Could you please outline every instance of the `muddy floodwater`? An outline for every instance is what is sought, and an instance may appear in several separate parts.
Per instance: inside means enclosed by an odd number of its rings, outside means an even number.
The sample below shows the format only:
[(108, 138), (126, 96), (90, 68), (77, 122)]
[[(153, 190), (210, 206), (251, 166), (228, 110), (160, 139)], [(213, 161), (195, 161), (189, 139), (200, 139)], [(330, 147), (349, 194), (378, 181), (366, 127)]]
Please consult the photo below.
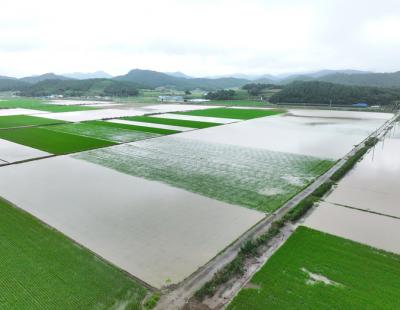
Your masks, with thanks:
[(91, 163), (64, 156), (0, 168), (0, 196), (17, 205), (119, 267), (155, 287), (159, 288), (166, 284), (172, 284), (180, 282), (206, 263), (241, 235), (264, 217), (262, 213), (211, 199), (160, 183), (146, 180), (125, 174)]
[(40, 114), (41, 117), (72, 122), (77, 122), (95, 120), (115, 118), (129, 116), (135, 116), (142, 115), (145, 113), (139, 109), (135, 109), (103, 109), (82, 111), (64, 112)]
[(392, 138), (386, 138), (375, 146), (351, 172), (341, 181), (336, 189), (327, 197), (326, 201), (356, 208), (368, 210), (388, 215), (395, 216), (400, 218), (400, 139)]
[(178, 104), (158, 104), (156, 105), (149, 105), (142, 108), (144, 110), (148, 113), (165, 113), (183, 111), (200, 110), (204, 109), (217, 108), (222, 106), (214, 106), (198, 105)]
[(349, 152), (354, 146), (359, 143), (394, 115), (386, 113), (355, 112), (343, 111), (299, 110), (289, 110), (289, 114), (271, 116), (195, 131), (179, 134), (183, 137), (209, 142), (223, 143), (248, 147), (262, 148), (274, 151), (293, 153), (331, 159), (339, 159)]
[(49, 156), (51, 154), (29, 147), (8, 141), (6, 140), (0, 139), (0, 159), (1, 161), (10, 163), (15, 162), (31, 159)]
[(153, 123), (142, 122), (126, 120), (116, 119), (114, 119), (109, 121), (109, 122), (121, 124), (137, 126), (148, 127), (163, 129), (181, 131), (186, 131), (195, 130), (192, 128), (190, 128), (178, 126), (169, 125)]
[(323, 201), (304, 222), (305, 226), (358, 242), (391, 252), (400, 253), (400, 220), (395, 218), (379, 215), (364, 211), (357, 210), (331, 204)]
[(65, 105), (69, 106), (80, 105), (101, 105), (99, 106), (106, 104), (114, 104), (113, 102), (109, 101), (102, 101), (84, 100), (52, 100), (46, 103), (49, 103), (47, 104), (60, 105)]
[(37, 110), (20, 108), (15, 108), (11, 109), (0, 109), (0, 116), (4, 116), (21, 115), (26, 115), (41, 114), (46, 113), (45, 111), (41, 111)]
[(237, 119), (221, 118), (213, 117), (199, 116), (189, 115), (179, 114), (167, 113), (165, 114), (157, 114), (156, 117), (159, 118), (175, 119), (182, 120), (197, 121), (204, 122), (208, 122), (222, 124), (224, 124), (241, 121)]

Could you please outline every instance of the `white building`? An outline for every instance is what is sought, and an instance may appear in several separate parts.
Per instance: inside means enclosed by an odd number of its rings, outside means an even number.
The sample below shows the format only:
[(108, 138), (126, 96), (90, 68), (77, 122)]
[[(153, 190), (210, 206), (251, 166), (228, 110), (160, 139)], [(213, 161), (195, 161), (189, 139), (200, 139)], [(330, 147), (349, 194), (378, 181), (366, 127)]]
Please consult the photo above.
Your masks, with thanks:
[(163, 102), (168, 102), (183, 103), (184, 101), (183, 96), (159, 96), (158, 99), (158, 101)]

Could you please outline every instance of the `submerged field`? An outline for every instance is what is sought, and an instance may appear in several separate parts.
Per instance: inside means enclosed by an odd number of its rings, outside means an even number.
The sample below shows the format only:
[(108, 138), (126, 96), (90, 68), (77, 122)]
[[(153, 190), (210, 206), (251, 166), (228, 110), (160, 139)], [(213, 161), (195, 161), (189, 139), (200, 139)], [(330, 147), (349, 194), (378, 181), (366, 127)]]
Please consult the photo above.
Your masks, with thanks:
[(135, 125), (119, 123), (109, 121), (107, 122), (102, 122), (102, 125), (105, 126), (117, 128), (127, 129), (132, 130), (158, 134), (162, 135), (166, 135), (173, 134), (181, 132), (180, 131), (168, 129), (151, 127)]
[(91, 149), (115, 145), (113, 142), (102, 140), (66, 133), (49, 130), (45, 128), (33, 127), (23, 128), (0, 130), (0, 138), (37, 149), (46, 152), (58, 155), (83, 151)]
[(124, 128), (120, 128), (109, 126), (104, 126), (108, 122), (94, 121), (92, 122), (85, 122), (81, 123), (67, 124), (51, 126), (47, 127), (46, 129), (54, 131), (78, 135), (104, 140), (115, 142), (123, 143), (130, 142), (152, 138), (156, 137), (161, 136), (160, 134), (129, 129)]
[(158, 119), (157, 115), (154, 116), (144, 116), (126, 117), (122, 119), (140, 122), (145, 122), (149, 123), (162, 124), (168, 125), (185, 127), (192, 128), (206, 128), (220, 125), (220, 124), (209, 122), (200, 121), (182, 120), (177, 119), (159, 118)]
[(78, 106), (70, 106), (50, 104), (46, 103), (46, 101), (35, 99), (23, 99), (20, 98), (16, 99), (12, 99), (0, 101), (0, 109), (21, 108), (31, 109), (36, 111), (59, 112), (64, 112), (77, 111), (92, 110), (96, 107)]
[(0, 129), (16, 128), (21, 127), (25, 127), (36, 126), (54, 124), (61, 123), (65, 123), (65, 122), (36, 116), (22, 115), (12, 115), (10, 116), (0, 116)]
[(137, 142), (130, 144), (81, 153), (77, 157), (133, 175), (159, 181), (216, 199), (265, 212), (271, 212), (277, 209), (287, 200), (308, 184), (315, 178), (331, 167), (332, 162), (313, 157), (219, 144), (207, 143), (172, 136)]
[(301, 226), (294, 233), (288, 240), (253, 277), (248, 288), (243, 288), (227, 309), (232, 310), (299, 309), (400, 309), (400, 286), (398, 280), (400, 276), (400, 256), (379, 250)]
[(0, 168), (0, 195), (58, 230), (115, 265), (155, 287), (159, 288), (165, 285), (176, 284), (189, 276), (206, 263), (264, 217), (263, 213), (227, 204), (160, 183), (138, 178), (68, 156), (60, 156), (51, 158)]
[(125, 305), (130, 309), (141, 309), (140, 304), (146, 294), (147, 290), (139, 284), (114, 267), (106, 263), (72, 242), (61, 234), (47, 227), (31, 216), (24, 212), (19, 210), (0, 200), (0, 302), (0, 309), (72, 309), (109, 309), (121, 305)]

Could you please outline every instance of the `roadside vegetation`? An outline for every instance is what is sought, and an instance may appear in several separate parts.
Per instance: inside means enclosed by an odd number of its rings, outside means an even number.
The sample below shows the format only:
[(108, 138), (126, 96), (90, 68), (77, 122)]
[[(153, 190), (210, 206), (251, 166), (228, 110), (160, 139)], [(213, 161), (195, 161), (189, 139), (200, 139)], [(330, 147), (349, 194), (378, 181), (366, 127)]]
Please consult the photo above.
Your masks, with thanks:
[(228, 307), (229, 310), (262, 309), (370, 309), (400, 309), (400, 288), (397, 281), (400, 276), (400, 256), (383, 251), (338, 237), (300, 226), (285, 243), (251, 279), (251, 287), (242, 289)]
[[(337, 181), (341, 178), (359, 161), (366, 152), (378, 142), (378, 138), (372, 137), (365, 142), (365, 146), (349, 159), (342, 167), (337, 170), (339, 172), (332, 175), (331, 179), (322, 184), (307, 197), (298, 203), (295, 207), (290, 210), (279, 220), (272, 223), (270, 229), (265, 233), (254, 240), (249, 240), (243, 244), (238, 254), (233, 261), (228, 264), (214, 275), (213, 279), (205, 284), (201, 289), (196, 292), (194, 297), (201, 302), (204, 298), (213, 296), (219, 287), (236, 277), (243, 275), (245, 266), (246, 259), (259, 256), (271, 240), (280, 233), (280, 229), (288, 222), (296, 222), (301, 218), (327, 193), (328, 193)], [(248, 309), (246, 308), (231, 308), (234, 309)]]
[(376, 145), (379, 140), (376, 138), (370, 138), (365, 142), (365, 146), (358, 150), (352, 157), (348, 159), (344, 165), (340, 168), (331, 176), (331, 180), (336, 181), (338, 181), (347, 174), (347, 172), (351, 170), (355, 165), (367, 152), (370, 148)]
[(126, 305), (126, 309), (138, 310), (148, 290), (121, 271), (76, 244), (60, 233), (46, 226), (30, 215), (0, 200), (0, 242), (1, 246), (0, 257), (1, 272), (0, 291), (0, 309), (67, 309), (110, 309)]

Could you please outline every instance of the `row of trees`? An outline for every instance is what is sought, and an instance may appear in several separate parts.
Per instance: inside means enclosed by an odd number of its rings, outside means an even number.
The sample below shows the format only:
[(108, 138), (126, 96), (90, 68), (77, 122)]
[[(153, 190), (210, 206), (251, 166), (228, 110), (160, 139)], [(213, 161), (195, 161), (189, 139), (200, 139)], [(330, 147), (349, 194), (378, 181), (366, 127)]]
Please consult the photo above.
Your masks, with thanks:
[(112, 96), (125, 97), (138, 95), (139, 92), (135, 85), (128, 82), (120, 81), (116, 81), (108, 79), (89, 79), (87, 80), (46, 80), (33, 85), (20, 91), (20, 95), (25, 96), (37, 97), (42, 96), (59, 95), (75, 97), (76, 96), (86, 96), (90, 95), (103, 96)]
[(287, 85), (279, 92), (273, 95), (270, 99), (271, 102), (276, 103), (308, 103), (325, 104), (348, 105), (360, 102), (367, 103), (370, 105), (383, 105), (392, 103), (395, 101), (400, 100), (400, 90), (374, 87), (352, 86), (315, 81), (311, 82), (305, 82), (297, 81)]
[(209, 92), (205, 97), (210, 100), (229, 100), (234, 99), (235, 95), (235, 91), (233, 90), (216, 90), (218, 91)]
[(272, 84), (255, 83), (251, 83), (243, 86), (242, 89), (246, 90), (250, 96), (258, 96), (262, 94), (262, 92), (268, 89), (276, 89), (281, 88), (280, 86)]

